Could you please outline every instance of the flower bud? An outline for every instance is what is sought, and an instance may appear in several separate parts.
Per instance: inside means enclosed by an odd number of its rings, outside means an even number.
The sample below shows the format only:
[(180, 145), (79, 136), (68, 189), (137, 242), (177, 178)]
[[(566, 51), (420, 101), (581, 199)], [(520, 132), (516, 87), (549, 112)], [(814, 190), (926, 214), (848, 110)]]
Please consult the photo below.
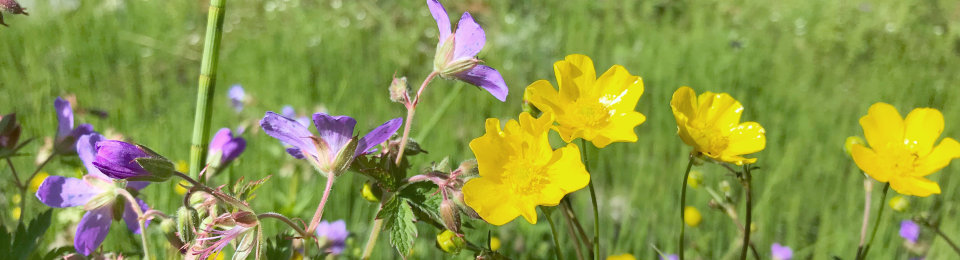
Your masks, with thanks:
[(380, 196), (382, 195), (382, 191), (378, 188), (373, 188), (370, 182), (365, 182), (362, 187), (362, 197), (368, 201), (373, 202), (379, 202), (380, 200)]
[(194, 209), (189, 208), (185, 207), (180, 207), (177, 212), (176, 220), (177, 220), (176, 226), (178, 238), (182, 241), (188, 243), (192, 242), (196, 236), (197, 226), (199, 226), (200, 222), (199, 218)]
[(245, 150), (246, 142), (242, 137), (234, 136), (233, 132), (228, 128), (222, 128), (214, 136), (209, 145), (209, 151), (207, 161), (212, 168), (221, 169), (226, 166), (240, 155)]
[(719, 190), (724, 193), (724, 196), (729, 197), (731, 196), (731, 191), (732, 189), (729, 182), (725, 180), (719, 183)]
[(447, 229), (456, 233), (460, 235), (460, 230), (461, 222), (459, 209), (453, 200), (447, 199), (442, 201), (439, 209), (441, 217)]
[(696, 170), (691, 170), (687, 179), (688, 186), (695, 189), (699, 187), (703, 180), (703, 176), (701, 172)]
[(702, 219), (702, 217), (700, 213), (696, 208), (691, 206), (687, 206), (684, 210), (684, 221), (688, 226), (692, 227), (696, 227), (701, 223)]
[(11, 113), (3, 116), (0, 119), (0, 155), (8, 153), (12, 153), (15, 148), (17, 147), (22, 130), (22, 127), (16, 119), (16, 114)]
[(114, 140), (107, 140), (96, 143), (97, 154), (93, 165), (103, 173), (109, 177), (117, 179), (125, 179), (135, 181), (142, 181), (161, 182), (170, 178), (175, 170), (175, 167), (173, 163), (143, 146), (133, 144)]
[(889, 206), (894, 210), (899, 212), (903, 212), (908, 209), (910, 205), (908, 199), (902, 196), (898, 195), (889, 200)]
[(497, 250), (501, 247), (501, 242), (499, 238), (495, 236), (491, 236), (490, 239), (489, 244), (490, 250), (496, 251)]
[(27, 9), (22, 7), (14, 0), (0, 0), (0, 10), (11, 13), (12, 14), (18, 14), (29, 15), (25, 10)]
[(481, 62), (479, 60), (473, 57), (462, 57), (454, 60), (455, 45), (454, 34), (451, 34), (444, 42), (439, 45), (435, 56), (434, 67), (434, 71), (439, 73), (441, 77), (448, 78), (453, 78), (458, 74), (472, 69)]
[(165, 218), (160, 222), (160, 227), (166, 238), (169, 243), (175, 248), (184, 248), (184, 242), (180, 240), (179, 236), (177, 234), (177, 224), (174, 220), (169, 218)]
[(862, 138), (858, 136), (849, 136), (845, 141), (844, 146), (844, 150), (848, 155), (852, 157), (852, 150), (854, 145), (865, 145), (866, 143), (863, 138)]
[(390, 98), (392, 101), (400, 103), (406, 102), (409, 98), (408, 94), (409, 90), (406, 77), (402, 77), (398, 78), (394, 77), (389, 88)]
[(453, 254), (458, 254), (465, 246), (465, 240), (459, 236), (455, 233), (449, 230), (444, 230), (443, 232), (437, 235), (437, 245), (445, 252)]

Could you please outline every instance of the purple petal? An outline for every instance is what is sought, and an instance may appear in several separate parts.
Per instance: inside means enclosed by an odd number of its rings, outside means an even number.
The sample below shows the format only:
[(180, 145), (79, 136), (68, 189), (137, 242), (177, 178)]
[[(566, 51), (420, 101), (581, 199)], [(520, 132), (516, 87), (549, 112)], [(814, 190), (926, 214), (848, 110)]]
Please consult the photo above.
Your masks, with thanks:
[(82, 124), (70, 131), (69, 135), (73, 137), (77, 138), (81, 136), (93, 133), (95, 133), (92, 125), (88, 124)]
[(286, 152), (297, 159), (305, 159), (305, 157), (299, 148), (288, 148), (287, 147)]
[(504, 102), (509, 92), (508, 88), (502, 77), (498, 71), (488, 66), (482, 65), (477, 65), (471, 69), (455, 75), (462, 80), (484, 89), (502, 102)]
[(324, 238), (329, 245), (328, 250), (331, 253), (336, 255), (341, 253), (345, 247), (345, 242), (349, 235), (349, 232), (346, 228), (345, 222), (342, 220), (338, 220), (330, 224), (328, 221), (322, 221), (318, 226), (316, 232), (317, 236)]
[(127, 187), (138, 191), (141, 190), (150, 184), (150, 182), (148, 181), (131, 181), (127, 182)]
[(110, 225), (112, 221), (112, 207), (104, 206), (99, 208), (89, 211), (84, 215), (78, 225), (74, 242), (75, 249), (80, 253), (85, 255), (89, 255), (99, 247), (109, 232)]
[[(140, 234), (140, 230), (138, 220), (138, 216), (131, 206), (128, 200), (124, 200), (124, 208), (123, 219), (127, 227), (135, 234)], [(146, 212), (149, 208), (147, 204), (142, 200), (138, 198), (135, 198), (142, 212)], [(144, 227), (148, 226), (151, 220), (146, 220)]]
[(226, 144), (223, 149), (223, 153), (221, 159), (221, 165), (225, 165), (235, 159), (245, 150), (246, 144), (245, 138), (236, 137)]
[(285, 117), (291, 118), (295, 118), (296, 116), (295, 110), (292, 106), (288, 105), (285, 105), (281, 110), (281, 115), (283, 115)]
[(460, 20), (454, 37), (455, 45), (454, 49), (453, 60), (456, 60), (464, 58), (472, 58), (476, 56), (484, 46), (485, 42), (485, 31), (477, 24), (469, 13), (464, 12)]
[(298, 149), (304, 150), (314, 156), (317, 156), (317, 148), (309, 138), (313, 136), (306, 127), (295, 121), (289, 118), (284, 117), (271, 111), (266, 113), (260, 124), (265, 133), (287, 144), (292, 145)]
[(778, 243), (775, 243), (771, 245), (771, 251), (772, 257), (773, 259), (782, 260), (788, 260), (792, 259), (793, 255), (793, 253), (792, 249), (786, 246), (783, 246)]
[(96, 133), (91, 134), (83, 135), (77, 141), (77, 153), (83, 164), (87, 170), (88, 174), (104, 180), (113, 181), (105, 175), (99, 170), (93, 164), (96, 159), (96, 143), (105, 139), (104, 137)]
[(96, 143), (97, 154), (96, 159), (92, 164), (97, 168), (106, 176), (116, 179), (123, 179), (150, 174), (136, 162), (136, 158), (153, 157), (144, 151), (136, 145), (120, 141), (112, 140), (104, 140)]
[(65, 100), (58, 96), (55, 101), (55, 108), (57, 112), (58, 126), (57, 133), (57, 137), (60, 138), (68, 134), (73, 128), (74, 119), (73, 114), (72, 108), (69, 102)]
[(87, 203), (93, 197), (103, 192), (80, 179), (53, 175), (44, 179), (36, 193), (36, 197), (43, 203), (48, 206), (58, 208), (81, 206)]
[(221, 128), (215, 135), (212, 139), (209, 145), (209, 153), (222, 152), (225, 145), (232, 140), (233, 136), (232, 131), (228, 128)]
[(324, 140), (329, 146), (330, 158), (334, 158), (344, 145), (350, 141), (353, 137), (353, 132), (356, 124), (356, 120), (348, 116), (333, 116), (323, 113), (317, 113), (313, 115), (313, 121), (318, 131), (320, 138)]
[(443, 5), (436, 0), (426, 0), (427, 4), (430, 11), (438, 26), (439, 32), (439, 40), (441, 43), (447, 39), (451, 33), (450, 22), (448, 15)]
[(354, 157), (367, 153), (378, 144), (382, 143), (391, 137), (399, 129), (403, 122), (402, 118), (395, 118), (384, 123), (371, 131), (359, 140), (356, 149)]
[(899, 235), (910, 242), (914, 243), (918, 240), (920, 230), (919, 225), (912, 221), (908, 220), (901, 221), (901, 226), (899, 231)]
[(228, 96), (235, 111), (238, 112), (242, 111), (243, 107), (243, 103), (245, 99), (245, 92), (241, 85), (237, 84), (231, 87), (228, 92)]

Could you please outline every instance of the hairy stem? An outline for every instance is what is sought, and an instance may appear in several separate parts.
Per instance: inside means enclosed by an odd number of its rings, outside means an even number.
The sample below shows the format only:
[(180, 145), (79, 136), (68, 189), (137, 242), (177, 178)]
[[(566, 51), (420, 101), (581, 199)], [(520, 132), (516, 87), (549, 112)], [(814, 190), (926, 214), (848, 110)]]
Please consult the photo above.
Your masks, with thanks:
[(695, 158), (692, 154), (689, 157), (689, 161), (682, 179), (681, 195), (680, 199), (681, 203), (680, 208), (680, 228), (678, 244), (678, 259), (683, 260), (684, 258), (684, 246), (685, 225), (686, 227), (685, 220), (686, 194), (688, 180), (689, 174), (692, 168)]
[(144, 255), (142, 259), (146, 260), (150, 260), (149, 245), (146, 233), (147, 231), (145, 227), (146, 218), (139, 204), (131, 194), (124, 189), (117, 189), (118, 193), (127, 199), (131, 206), (134, 210), (138, 217), (138, 222), (143, 252)]
[(872, 191), (873, 183), (869, 178), (864, 178), (864, 189), (865, 193), (864, 202), (864, 210), (860, 234), (860, 239), (857, 251), (857, 259), (861, 255), (866, 241), (867, 230), (869, 221), (871, 201), (871, 195)]
[(884, 211), (884, 207), (883, 203), (887, 195), (889, 188), (889, 183), (886, 183), (882, 192), (880, 200), (881, 202), (878, 211), (870, 238), (866, 245), (864, 246), (862, 251), (858, 251), (857, 257), (854, 259), (860, 260), (865, 259), (875, 238), (879, 225), (879, 223), (882, 218)]
[(376, 244), (377, 239), (382, 228), (383, 223), (383, 219), (375, 219), (369, 236), (364, 248), (361, 259), (366, 260), (370, 259), (373, 250)]
[(745, 215), (744, 233), (743, 240), (743, 246), (742, 244), (740, 259), (745, 260), (747, 256), (747, 252), (750, 244), (750, 239), (752, 219), (752, 197), (751, 182), (752, 177), (750, 171), (750, 165), (746, 163), (743, 167), (744, 177), (743, 175), (744, 181), (743, 182), (744, 186), (746, 210)]
[(326, 185), (320, 202), (311, 222), (311, 223), (306, 231), (308, 233), (313, 233), (313, 232), (321, 221), (325, 204), (328, 198), (334, 182), (335, 178), (335, 174), (328, 174), (327, 179)]
[[(577, 236), (575, 225), (567, 213), (566, 203), (561, 202), (560, 204), (562, 207), (561, 211), (561, 215), (564, 216), (566, 223), (568, 234), (574, 241), (574, 247), (576, 254), (578, 260), (584, 260), (582, 245), (582, 243), (587, 243), (586, 236)], [(581, 241), (581, 238), (585, 240), (586, 241)], [(592, 258), (592, 252), (590, 256)]]
[[(210, 0), (208, 15), (207, 28), (205, 38), (204, 48), (202, 56), (198, 87), (197, 99), (191, 145), (190, 162), (190, 175), (197, 178), (203, 167), (207, 153), (210, 136), (209, 130), (211, 125), (212, 110), (213, 104), (213, 94), (215, 87), (220, 45), (222, 34), (226, 0)], [(205, 182), (205, 178), (200, 180)]]
[[(15, 181), (15, 184), (17, 188), (22, 190), (25, 185), (19, 180), (18, 174), (10, 158), (5, 158), (5, 159), (8, 165), (12, 172), (13, 177)], [(30, 183), (26, 184), (26, 185), (30, 185), (28, 184)]]
[(408, 142), (410, 132), (413, 119), (417, 105), (419, 104), (422, 93), (426, 87), (438, 74), (438, 72), (434, 71), (427, 76), (422, 83), (418, 90), (416, 95), (412, 101), (408, 101), (406, 105), (407, 111), (407, 116), (405, 120), (404, 128), (402, 137), (400, 142), (398, 154), (395, 162), (398, 166), (401, 163), (407, 142)]
[(262, 219), (269, 218), (277, 219), (281, 221), (286, 224), (299, 234), (300, 236), (305, 238), (311, 236), (310, 233), (305, 231), (294, 222), (285, 216), (278, 213), (270, 212), (262, 213), (257, 215), (258, 219)]
[(959, 255), (960, 255), (960, 247), (944, 233), (935, 225), (931, 223), (927, 220), (922, 218), (919, 222), (926, 227), (932, 230), (946, 242), (947, 242), (950, 247)]
[(565, 214), (563, 215), (573, 223), (572, 228), (576, 228), (576, 232), (579, 236), (582, 243), (587, 247), (588, 253), (591, 258), (594, 257), (592, 241), (588, 237), (581, 224), (572, 209), (571, 203), (567, 196), (561, 202), (562, 210)]
[(540, 208), (543, 212), (550, 226), (552, 231), (554, 244), (555, 244), (554, 249), (556, 256), (557, 260), (562, 260), (563, 256), (561, 250), (561, 245), (558, 239), (559, 235), (555, 224), (551, 217), (552, 209), (542, 206)]
[[(593, 178), (593, 174), (590, 174), (590, 180), (588, 185), (590, 193), (593, 210), (594, 220), (594, 235), (593, 239), (594, 253), (594, 259), (598, 260), (602, 258), (600, 258), (600, 243), (599, 239), (600, 235), (599, 214), (598, 206), (594, 184)], [(588, 173), (590, 173), (589, 161), (587, 151), (587, 143), (585, 139), (581, 139), (581, 155), (583, 159), (585, 168)]]

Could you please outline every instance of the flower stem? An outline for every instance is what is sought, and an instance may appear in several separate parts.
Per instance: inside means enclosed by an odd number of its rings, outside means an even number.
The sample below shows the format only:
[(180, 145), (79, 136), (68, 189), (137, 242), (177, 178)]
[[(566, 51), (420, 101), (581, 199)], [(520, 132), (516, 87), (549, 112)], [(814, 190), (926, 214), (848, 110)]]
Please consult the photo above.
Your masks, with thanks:
[(747, 252), (750, 245), (750, 239), (752, 219), (752, 200), (751, 181), (752, 177), (750, 171), (750, 165), (746, 163), (743, 167), (744, 177), (743, 183), (744, 185), (746, 210), (745, 215), (744, 233), (743, 244), (741, 250), (741, 254), (740, 259), (745, 260), (747, 256)]
[(8, 165), (12, 172), (13, 177), (15, 181), (15, 184), (18, 189), (23, 189), (24, 184), (20, 184), (22, 183), (19, 178), (16, 170), (10, 158), (5, 158), (5, 159)]
[(922, 218), (919, 222), (925, 226), (926, 227), (932, 230), (938, 235), (946, 242), (947, 242), (950, 247), (959, 255), (960, 255), (960, 247), (953, 241), (935, 225), (931, 223), (927, 220)]
[(866, 241), (867, 230), (869, 221), (871, 198), (873, 183), (870, 178), (864, 178), (864, 189), (865, 193), (864, 202), (864, 210), (860, 234), (860, 240), (857, 251), (857, 259), (861, 255)]
[(880, 200), (881, 204), (880, 204), (871, 235), (869, 240), (865, 246), (864, 246), (862, 251), (858, 251), (857, 257), (854, 259), (859, 260), (865, 259), (875, 238), (879, 225), (879, 223), (882, 218), (884, 212), (884, 208), (883, 202), (884, 202), (889, 189), (889, 183), (886, 183), (882, 192)]
[(266, 213), (258, 214), (258, 219), (271, 218), (280, 220), (289, 226), (297, 232), (300, 236), (305, 238), (311, 235), (298, 226), (291, 220), (285, 216), (277, 213), (271, 212)]
[(554, 249), (556, 256), (557, 260), (562, 260), (563, 258), (561, 251), (561, 245), (559, 242), (558, 237), (559, 235), (556, 227), (554, 222), (551, 217), (552, 209), (547, 207), (541, 206), (540, 208), (543, 212), (550, 226), (552, 231), (554, 244), (555, 244)]
[(678, 245), (679, 248), (678, 253), (678, 259), (683, 260), (684, 258), (684, 249), (685, 219), (686, 195), (687, 185), (689, 174), (692, 168), (695, 158), (692, 153), (689, 157), (689, 161), (684, 174), (682, 181), (681, 193), (680, 220), (680, 229)]
[(142, 210), (137, 202), (131, 194), (124, 189), (117, 189), (118, 193), (125, 197), (130, 204), (130, 207), (133, 208), (138, 217), (138, 222), (143, 252), (144, 255), (142, 259), (145, 260), (150, 260), (149, 246), (148, 245), (145, 224), (146, 219)]
[[(599, 213), (598, 206), (594, 184), (594, 181), (592, 180), (593, 174), (590, 174), (590, 180), (588, 185), (591, 197), (592, 207), (593, 205), (594, 225), (594, 235), (593, 239), (594, 251), (594, 259), (598, 260), (602, 258), (600, 258), (600, 246), (599, 235), (600, 231), (599, 218)], [(581, 139), (581, 152), (584, 163), (585, 168), (588, 173), (590, 173), (589, 165), (589, 160), (587, 152), (587, 143), (585, 139)]]
[[(578, 260), (584, 260), (582, 245), (588, 243), (589, 243), (586, 236), (578, 236), (576, 232), (576, 227), (572, 220), (567, 213), (568, 213), (567, 209), (569, 209), (563, 200), (559, 205), (561, 206), (561, 214), (566, 222), (568, 234), (574, 241), (576, 255)], [(591, 257), (593, 256), (592, 251), (589, 256)]]
[[(24, 180), (20, 187), (21, 197), (20, 206), (21, 212), (18, 218), (18, 223), (22, 224), (26, 211), (27, 192), (29, 187), (30, 183), (35, 177), (54, 157), (56, 153), (51, 153), (45, 160), (41, 162), (28, 178)], [(11, 168), (13, 167), (11, 163)], [(17, 175), (14, 173), (15, 177)]]
[(563, 215), (573, 223), (571, 228), (576, 228), (577, 233), (581, 239), (582, 243), (587, 246), (589, 257), (594, 257), (592, 241), (588, 237), (579, 221), (579, 220), (573, 212), (570, 200), (566, 196), (561, 202), (562, 210), (565, 214)]
[(435, 71), (429, 74), (424, 80), (418, 90), (416, 95), (412, 101), (406, 101), (407, 115), (405, 121), (403, 134), (400, 142), (399, 149), (395, 163), (399, 165), (402, 160), (406, 145), (408, 141), (409, 137), (410, 130), (417, 105), (419, 104), (422, 93), (426, 87), (439, 73)]
[(380, 232), (382, 228), (383, 223), (383, 219), (375, 219), (369, 236), (364, 248), (361, 259), (366, 260), (370, 259), (370, 257), (375, 246)]
[(325, 204), (329, 196), (333, 184), (335, 179), (335, 175), (331, 173), (332, 174), (328, 174), (327, 179), (326, 186), (320, 202), (316, 211), (314, 215), (310, 225), (306, 231), (309, 234), (313, 233), (313, 232), (321, 221)]
[[(209, 131), (211, 123), (213, 101), (216, 78), (216, 72), (218, 64), (219, 52), (222, 33), (225, 9), (225, 0), (210, 0), (208, 15), (207, 28), (205, 38), (204, 48), (202, 56), (197, 97), (191, 146), (190, 161), (190, 176), (197, 177), (203, 167), (208, 148), (208, 143), (210, 139), (210, 135)], [(201, 177), (201, 181), (206, 181)]]

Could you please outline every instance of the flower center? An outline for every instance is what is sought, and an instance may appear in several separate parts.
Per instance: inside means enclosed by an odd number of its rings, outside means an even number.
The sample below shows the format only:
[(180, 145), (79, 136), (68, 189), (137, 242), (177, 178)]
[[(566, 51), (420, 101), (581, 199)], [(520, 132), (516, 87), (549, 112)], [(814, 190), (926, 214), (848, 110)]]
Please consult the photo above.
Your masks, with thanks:
[(594, 100), (584, 100), (580, 99), (574, 105), (575, 109), (572, 114), (572, 120), (577, 125), (579, 125), (583, 128), (596, 128), (608, 125), (611, 112), (608, 107)]
[(534, 194), (539, 192), (549, 181), (546, 175), (546, 170), (544, 166), (533, 164), (531, 158), (523, 158), (523, 156), (512, 156), (509, 163), (505, 167), (507, 170), (504, 174), (503, 178), (505, 183), (509, 184), (514, 193), (519, 194)]
[(691, 127), (699, 131), (690, 131), (691, 136), (697, 143), (700, 147), (701, 151), (711, 157), (715, 157), (720, 156), (720, 153), (728, 148), (729, 142), (728, 137), (719, 129), (702, 121), (699, 120), (692, 122)]
[(895, 173), (900, 176), (909, 176), (916, 171), (919, 165), (919, 155), (907, 147), (892, 147), (886, 153), (879, 153), (882, 160), (890, 163), (890, 166)]

